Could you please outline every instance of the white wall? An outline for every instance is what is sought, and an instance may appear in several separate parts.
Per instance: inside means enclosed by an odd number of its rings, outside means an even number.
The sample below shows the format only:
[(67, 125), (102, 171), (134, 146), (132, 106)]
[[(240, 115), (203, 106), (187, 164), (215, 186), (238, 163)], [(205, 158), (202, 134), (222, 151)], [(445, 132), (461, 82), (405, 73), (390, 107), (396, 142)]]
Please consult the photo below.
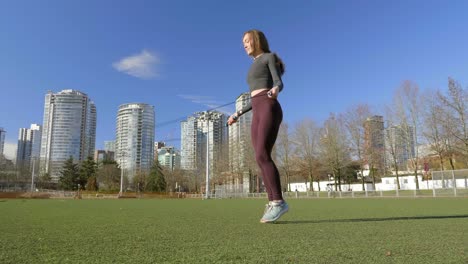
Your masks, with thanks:
[[(294, 192), (297, 188), (297, 191), (301, 192), (305, 192), (310, 190), (310, 182), (308, 182), (307, 185), (304, 183), (291, 183), (290, 186), (290, 190)], [(362, 184), (363, 183), (358, 183), (360, 184), (343, 184), (341, 185), (342, 191), (363, 191)], [(321, 181), (320, 184), (320, 191), (327, 191), (327, 184), (334, 184), (334, 182), (332, 181)], [(372, 184), (368, 183), (365, 183), (365, 187), (368, 191), (372, 190)], [(317, 182), (314, 182), (313, 185), (314, 191), (318, 191), (319, 190)], [(334, 186), (333, 189), (334, 191)]]
[[(434, 183), (434, 188), (439, 189), (445, 186), (445, 188), (453, 188), (454, 181), (451, 179), (447, 179), (443, 184), (441, 180), (434, 180), (423, 181), (421, 177), (418, 177), (419, 187), (420, 190), (424, 190), (428, 189), (432, 191)], [(396, 178), (394, 177), (383, 177), (381, 183), (376, 183), (376, 191), (384, 191), (395, 190), (397, 189)], [(400, 190), (416, 190), (415, 176), (399, 176), (400, 186)], [(291, 183), (290, 186), (290, 190), (294, 192), (294, 191), (305, 192), (310, 190), (310, 183)], [(341, 184), (342, 191), (363, 191), (361, 182), (354, 184)], [(464, 179), (456, 179), (455, 182), (457, 188), (468, 188), (468, 182)], [(324, 181), (320, 183), (320, 191), (327, 191), (327, 183), (335, 183), (332, 181)], [(365, 187), (367, 191), (372, 191), (372, 183), (366, 183)], [(313, 183), (314, 191), (318, 191), (318, 186), (316, 182)]]

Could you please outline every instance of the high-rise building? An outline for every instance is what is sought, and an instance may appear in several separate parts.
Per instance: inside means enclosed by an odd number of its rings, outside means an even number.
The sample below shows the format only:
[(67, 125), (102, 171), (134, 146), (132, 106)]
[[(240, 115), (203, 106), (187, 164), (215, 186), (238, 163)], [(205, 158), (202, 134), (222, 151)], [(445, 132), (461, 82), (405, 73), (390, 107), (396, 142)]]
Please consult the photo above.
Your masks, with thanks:
[(107, 151), (115, 152), (115, 141), (104, 141), (104, 150)]
[(376, 115), (371, 117), (367, 118), (364, 124), (364, 137), (365, 155), (367, 163), (369, 169), (375, 169), (378, 175), (384, 175), (385, 171), (385, 150), (384, 129), (384, 125), (383, 116)]
[(0, 128), (0, 158), (2, 158), (4, 154), (4, 148), (5, 136), (6, 132), (1, 126)]
[(174, 170), (176, 168), (180, 167), (180, 153), (172, 146), (163, 146), (157, 150), (158, 154), (157, 156), (159, 164), (164, 167), (170, 170)]
[(45, 97), (43, 126), (40, 156), (40, 168), (43, 173), (49, 173), (53, 181), (58, 181), (64, 162), (71, 157), (76, 162), (83, 161), (89, 156), (93, 157), (95, 148), (96, 128), (96, 107), (87, 94), (76, 90), (63, 90), (57, 93), (48, 92)]
[(154, 155), (155, 159), (158, 158), (158, 157), (159, 153), (158, 155), (160, 149), (164, 147), (165, 147), (165, 142), (154, 142)]
[(31, 124), (30, 128), (19, 128), (19, 134), (17, 147), (16, 162), (16, 167), (21, 170), (27, 170), (31, 171), (34, 165), (36, 171), (39, 166), (39, 160), (41, 143), (42, 133), (42, 129), (40, 125), (35, 124)]
[(395, 158), (399, 169), (407, 170), (407, 160), (414, 158), (416, 154), (414, 129), (411, 127), (405, 127), (400, 125), (396, 125), (390, 127), (386, 129), (386, 145), (387, 153), (386, 157), (388, 166), (394, 166)]
[(123, 170), (124, 173), (128, 178), (131, 184), (134, 177), (139, 172), (149, 172), (154, 160), (154, 147), (155, 125), (155, 114), (154, 107), (150, 105), (141, 103), (129, 103), (120, 105), (117, 118), (116, 143), (116, 148), (115, 159)]
[(197, 151), (197, 133), (198, 121), (196, 117), (190, 116), (186, 120), (181, 122), (181, 168), (185, 170), (197, 170), (197, 164), (201, 162), (196, 159), (198, 158)]
[(94, 157), (94, 161), (99, 164), (105, 161), (114, 161), (114, 153), (113, 151), (101, 150), (95, 150)]
[(190, 117), (186, 120), (181, 122), (181, 168), (188, 170), (202, 170), (206, 167), (207, 139), (208, 141), (208, 159), (211, 169), (216, 162), (221, 158), (222, 148), (228, 146), (223, 144), (227, 142), (227, 129), (225, 129), (226, 118), (225, 114), (215, 111), (196, 112), (195, 115)]
[(155, 149), (159, 149), (166, 146), (165, 142), (154, 142), (155, 146)]
[[(234, 169), (234, 174), (239, 176), (231, 181), (242, 185), (244, 192), (254, 191), (250, 189), (250, 178), (248, 162), (249, 158), (253, 157), (253, 155), (249, 155), (253, 151), (251, 144), (250, 130), (252, 119), (252, 113), (251, 111), (244, 114), (233, 125), (229, 126), (229, 158), (230, 168)], [(236, 100), (236, 111), (241, 110), (244, 106), (250, 102), (250, 93), (242, 93)]]

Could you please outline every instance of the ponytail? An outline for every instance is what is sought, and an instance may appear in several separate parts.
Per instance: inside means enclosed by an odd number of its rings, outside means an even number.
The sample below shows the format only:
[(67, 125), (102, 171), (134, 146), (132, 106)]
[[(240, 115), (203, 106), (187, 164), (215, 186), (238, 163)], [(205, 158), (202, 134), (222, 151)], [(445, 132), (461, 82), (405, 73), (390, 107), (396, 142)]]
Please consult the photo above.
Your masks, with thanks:
[(280, 74), (283, 75), (285, 71), (285, 65), (281, 58), (275, 53), (273, 53), (275, 57), (276, 65), (276, 66), (279, 70)]

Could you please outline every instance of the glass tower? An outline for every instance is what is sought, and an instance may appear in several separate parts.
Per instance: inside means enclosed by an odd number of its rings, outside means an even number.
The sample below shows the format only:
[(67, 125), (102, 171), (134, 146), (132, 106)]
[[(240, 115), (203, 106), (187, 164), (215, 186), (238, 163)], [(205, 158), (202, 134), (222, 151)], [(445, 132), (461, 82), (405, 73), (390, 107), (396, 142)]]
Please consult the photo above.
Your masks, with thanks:
[(60, 176), (60, 172), (65, 161), (71, 157), (76, 162), (83, 161), (89, 156), (94, 156), (96, 132), (96, 109), (95, 105), (86, 94), (76, 90), (64, 90), (55, 94), (49, 91), (45, 97), (43, 128), (40, 155), (40, 167), (42, 173), (49, 173), (53, 181), (57, 182)]
[[(30, 129), (24, 128), (20, 128), (19, 133), (17, 149), (16, 162), (16, 166), (20, 169), (31, 170), (33, 166), (33, 159), (39, 158), (40, 153), (41, 137), (41, 130), (42, 132), (41, 126), (36, 124), (32, 124)], [(35, 167), (38, 168), (38, 163), (36, 163), (35, 163)], [(36, 159), (34, 162), (38, 162)]]
[[(205, 167), (206, 159), (206, 151), (208, 151), (208, 158), (211, 167), (221, 158), (223, 145), (227, 140), (227, 130), (225, 126), (227, 118), (224, 114), (216, 111), (195, 112), (195, 115), (190, 117), (185, 121), (181, 121), (181, 168), (188, 170), (200, 170)], [(208, 150), (206, 145), (208, 139)]]
[(115, 148), (115, 159), (123, 170), (124, 173), (132, 184), (133, 177), (139, 172), (149, 172), (154, 160), (154, 148), (155, 126), (155, 114), (154, 107), (150, 105), (141, 103), (129, 103), (120, 105), (117, 118)]

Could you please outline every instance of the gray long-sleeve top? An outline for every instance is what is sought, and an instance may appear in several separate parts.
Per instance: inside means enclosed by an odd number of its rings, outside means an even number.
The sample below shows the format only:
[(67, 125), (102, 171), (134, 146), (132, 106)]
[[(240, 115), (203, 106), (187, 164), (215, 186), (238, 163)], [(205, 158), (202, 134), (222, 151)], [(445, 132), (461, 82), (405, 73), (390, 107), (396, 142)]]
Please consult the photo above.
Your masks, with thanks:
[[(265, 53), (259, 57), (255, 59), (251, 66), (247, 76), (247, 82), (249, 86), (250, 92), (258, 89), (278, 87), (281, 92), (283, 88), (283, 84), (280, 71), (277, 65), (277, 56), (273, 53)], [(251, 103), (248, 103), (243, 109), (238, 112), (239, 116), (251, 110), (252, 108)]]

